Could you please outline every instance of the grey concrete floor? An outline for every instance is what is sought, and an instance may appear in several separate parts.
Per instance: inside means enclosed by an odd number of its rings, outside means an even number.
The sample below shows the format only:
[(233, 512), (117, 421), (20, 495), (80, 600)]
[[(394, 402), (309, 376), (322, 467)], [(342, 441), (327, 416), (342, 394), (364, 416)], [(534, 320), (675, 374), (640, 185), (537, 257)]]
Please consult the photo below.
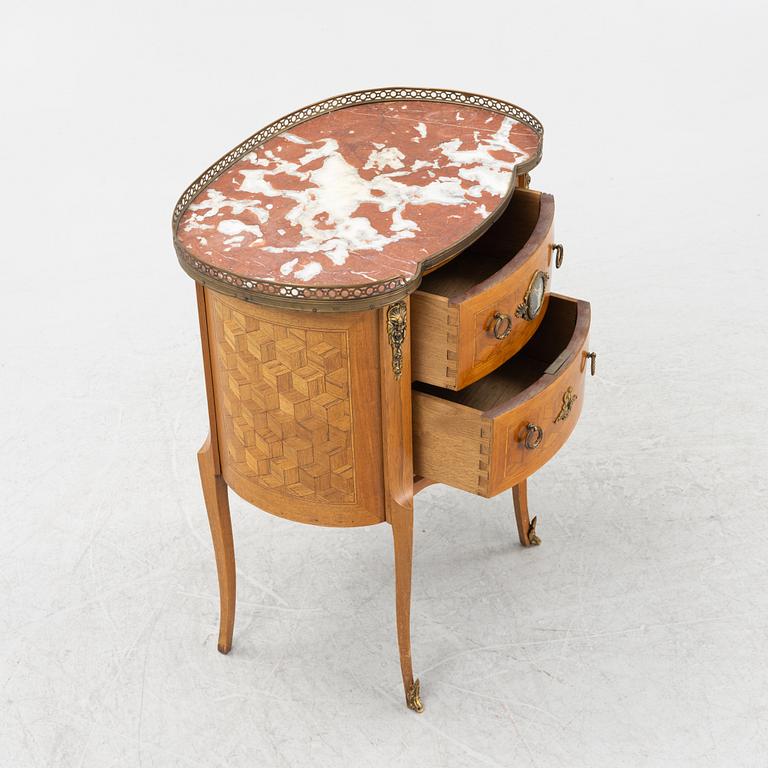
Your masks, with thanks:
[[(765, 193), (764, 10), (756, 4), (478, 6), (391, 3), (384, 9), (330, 3), (289, 7), (193, 3), (162, 6), (146, 4), (14, 5), (3, 26), (0, 56), (8, 93), (1, 106), (3, 288), (0, 310), (0, 766), (75, 768), (202, 766), (537, 766), (768, 766), (768, 440)], [(518, 547), (510, 493), (487, 501), (438, 485), (417, 496), (412, 651), (427, 711), (419, 717), (403, 708), (395, 641), (391, 536), (387, 526), (348, 530), (320, 529), (279, 520), (232, 498), (239, 586), (235, 646), (228, 658), (216, 653), (217, 600), (214, 564), (194, 459), (207, 425), (192, 285), (175, 263), (168, 226), (174, 200), (194, 175), (236, 142), (282, 113), (330, 94), (369, 85), (423, 84), (491, 93), (528, 107), (547, 126), (544, 159), (533, 186), (554, 193), (566, 264), (554, 277), (556, 290), (591, 300), (598, 375), (588, 381), (582, 420), (565, 448), (530, 481), (530, 503), (544, 544), (528, 551)]]

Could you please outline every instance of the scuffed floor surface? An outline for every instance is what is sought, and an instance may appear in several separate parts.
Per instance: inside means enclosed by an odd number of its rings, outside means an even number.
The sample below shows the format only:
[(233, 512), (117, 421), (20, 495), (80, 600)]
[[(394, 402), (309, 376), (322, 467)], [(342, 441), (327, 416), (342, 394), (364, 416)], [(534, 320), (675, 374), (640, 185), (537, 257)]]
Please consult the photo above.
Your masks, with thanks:
[[(768, 453), (765, 178), (768, 172), (757, 76), (764, 56), (758, 13), (729, 5), (729, 23), (665, 5), (625, 14), (610, 3), (584, 16), (579, 7), (527, 9), (526, 33), (507, 4), (489, 34), (466, 41), (479, 62), (468, 75), (464, 58), (447, 57), (438, 19), (409, 6), (409, 40), (435, 46), (420, 68), (367, 56), (370, 43), (342, 13), (342, 33), (327, 27), (321, 4), (308, 9), (291, 50), (309, 50), (319, 29), (330, 41), (312, 73), (263, 69), (271, 56), (285, 53), (283, 36), (252, 38), (263, 27), (255, 5), (235, 16), (200, 4), (182, 14), (93, 3), (89, 9), (14, 7), (0, 49), (11, 97), (3, 100), (3, 289), (0, 305), (0, 763), (3, 768), (379, 768), (474, 768), (761, 767), (768, 764)], [(281, 521), (232, 498), (239, 581), (235, 642), (228, 658), (216, 651), (218, 607), (214, 563), (194, 458), (207, 430), (193, 287), (174, 261), (169, 223), (173, 202), (195, 172), (241, 138), (288, 110), (340, 91), (386, 83), (458, 86), (517, 101), (543, 120), (547, 138), (534, 186), (557, 195), (557, 236), (566, 244), (565, 264), (553, 277), (555, 291), (591, 299), (598, 376), (588, 380), (582, 419), (566, 448), (531, 480), (529, 494), (543, 546), (526, 551), (518, 546), (510, 493), (486, 501), (438, 485), (417, 497), (412, 625), (414, 661), (427, 711), (417, 716), (403, 706), (395, 633), (391, 533), (385, 525), (355, 530), (320, 529)], [(231, 38), (216, 32), (210, 14), (220, 13)], [(500, 66), (514, 51), (527, 66)], [(197, 110), (191, 96), (217, 93)]]

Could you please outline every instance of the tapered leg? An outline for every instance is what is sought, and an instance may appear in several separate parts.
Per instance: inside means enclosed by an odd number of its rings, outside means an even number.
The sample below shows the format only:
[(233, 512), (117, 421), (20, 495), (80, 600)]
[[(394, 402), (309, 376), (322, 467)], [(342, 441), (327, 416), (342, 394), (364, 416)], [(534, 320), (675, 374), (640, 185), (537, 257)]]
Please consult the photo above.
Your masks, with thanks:
[(210, 436), (197, 454), (204, 497), (212, 538), (217, 568), (220, 599), (220, 624), (218, 650), (225, 655), (231, 649), (235, 614), (236, 594), (236, 579), (234, 549), (227, 487), (222, 477), (216, 473), (213, 451)]
[(530, 520), (529, 516), (527, 496), (527, 481), (523, 480), (520, 484), (514, 486), (512, 490), (514, 507), (520, 543), (525, 547), (540, 545), (541, 541), (536, 534), (536, 527), (537, 517)]
[(406, 506), (394, 503), (391, 508), (391, 522), (393, 534), (394, 546), (397, 632), (401, 670), (407, 706), (417, 712), (422, 712), (424, 708), (420, 699), (419, 680), (414, 680), (412, 666), (410, 632), (410, 616), (413, 540), (413, 502)]

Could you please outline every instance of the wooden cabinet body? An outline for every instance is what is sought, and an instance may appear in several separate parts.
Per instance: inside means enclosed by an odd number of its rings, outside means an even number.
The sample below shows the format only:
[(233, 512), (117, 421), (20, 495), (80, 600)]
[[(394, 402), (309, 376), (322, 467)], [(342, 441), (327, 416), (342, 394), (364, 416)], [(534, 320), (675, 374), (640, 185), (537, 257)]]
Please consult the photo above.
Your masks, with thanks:
[[(498, 101), (459, 92), (387, 89), (338, 97), (290, 115), (257, 133), (201, 176), (183, 195), (174, 214), (175, 246), (182, 266), (196, 281), (211, 433), (197, 456), (217, 563), (221, 600), (220, 651), (230, 651), (235, 613), (234, 546), (227, 497), (228, 488), (266, 512), (303, 523), (342, 527), (389, 523), (393, 530), (397, 634), (406, 704), (421, 712), (419, 681), (413, 677), (410, 642), (410, 598), (414, 494), (434, 481), (489, 497), (511, 488), (519, 539), (524, 546), (540, 543), (527, 508), (527, 478), (553, 456), (570, 435), (582, 411), (586, 370), (594, 369), (594, 354), (588, 351), (589, 304), (550, 292), (554, 270), (562, 263), (563, 247), (554, 242), (554, 197), (529, 189), (527, 173), (541, 158), (541, 125), (524, 110)], [(393, 128), (383, 144), (382, 125)]]

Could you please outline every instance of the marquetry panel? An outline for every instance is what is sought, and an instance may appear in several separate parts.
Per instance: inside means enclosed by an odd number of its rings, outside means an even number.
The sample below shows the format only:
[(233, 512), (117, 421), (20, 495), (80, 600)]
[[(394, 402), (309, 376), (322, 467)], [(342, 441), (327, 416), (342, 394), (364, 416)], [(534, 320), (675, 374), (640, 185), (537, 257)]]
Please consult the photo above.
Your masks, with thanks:
[(216, 392), (230, 466), (239, 474), (262, 487), (308, 501), (354, 504), (356, 500), (354, 453), (351, 431), (349, 349), (348, 332), (341, 330), (314, 330), (280, 323), (246, 314), (224, 300), (215, 300), (213, 305), (215, 350), (219, 375), (225, 385)]
[(377, 312), (316, 313), (255, 305), (205, 288), (202, 295), (204, 354), (208, 356), (210, 376), (209, 399), (212, 406), (212, 432), (216, 439), (220, 472), (227, 486), (247, 501), (273, 514), (300, 522), (329, 526), (355, 526), (375, 524), (384, 520), (379, 330)]

